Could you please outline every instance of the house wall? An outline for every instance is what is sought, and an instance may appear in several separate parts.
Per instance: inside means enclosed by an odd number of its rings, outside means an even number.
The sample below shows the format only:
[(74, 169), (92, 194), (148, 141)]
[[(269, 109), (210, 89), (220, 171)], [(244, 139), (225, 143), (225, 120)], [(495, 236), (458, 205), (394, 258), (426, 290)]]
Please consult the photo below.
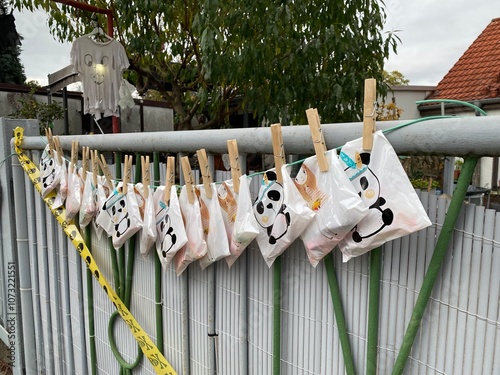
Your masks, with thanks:
[[(68, 100), (69, 134), (82, 134), (82, 124), (81, 103), (81, 99), (78, 97), (70, 97)], [(16, 111), (16, 103), (18, 103), (23, 94), (22, 92), (6, 91), (0, 89), (0, 117), (7, 117)], [(54, 123), (54, 134), (61, 134), (65, 133), (64, 124), (64, 120), (56, 120)], [(35, 95), (36, 100), (43, 103), (47, 103), (47, 95)], [(62, 105), (62, 97), (53, 95), (52, 100), (58, 102)]]
[[(134, 108), (121, 110), (121, 128), (122, 132), (137, 132), (144, 131), (148, 132), (161, 131), (169, 131), (174, 130), (174, 122), (173, 109), (160, 102), (135, 100), (136, 104)], [(68, 106), (69, 134), (83, 134), (84, 129), (88, 128), (88, 123), (93, 120), (88, 116), (84, 116), (82, 112), (83, 106), (80, 92), (68, 92)], [(16, 111), (16, 104), (24, 93), (28, 92), (27, 87), (23, 86), (7, 85), (10, 87), (3, 87), (0, 84), (0, 117), (7, 117)], [(66, 133), (63, 119), (54, 121), (54, 134), (64, 134)], [(47, 95), (42, 92), (38, 92), (35, 97), (38, 101), (43, 103), (47, 103)], [(58, 102), (62, 105), (62, 95), (58, 94), (52, 96), (52, 100)], [(141, 126), (141, 110), (143, 114), (143, 120)], [(95, 126), (95, 133), (99, 132), (97, 126)]]
[(434, 86), (419, 86), (410, 85), (406, 86), (390, 86), (390, 90), (385, 99), (384, 97), (386, 103), (390, 103), (394, 96), (397, 107), (403, 110), (400, 119), (403, 120), (408, 120), (422, 117), (416, 105), (416, 101), (425, 99), (435, 88)]

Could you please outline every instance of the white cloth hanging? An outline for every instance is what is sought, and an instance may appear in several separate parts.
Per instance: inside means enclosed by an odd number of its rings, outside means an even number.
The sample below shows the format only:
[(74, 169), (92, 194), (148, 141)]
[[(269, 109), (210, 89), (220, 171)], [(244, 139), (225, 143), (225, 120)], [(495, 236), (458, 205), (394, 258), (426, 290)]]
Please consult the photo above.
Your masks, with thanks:
[(122, 79), (122, 73), (124, 69), (128, 68), (129, 62), (124, 47), (116, 40), (112, 39), (103, 43), (96, 41), (88, 36), (83, 36), (76, 39), (73, 43), (70, 55), (73, 66), (73, 71), (79, 74), (82, 80), (84, 100), (84, 113), (89, 113), (95, 116), (96, 119), (100, 119), (102, 112), (105, 117), (110, 116), (119, 116), (119, 103), (120, 97), (119, 92)]

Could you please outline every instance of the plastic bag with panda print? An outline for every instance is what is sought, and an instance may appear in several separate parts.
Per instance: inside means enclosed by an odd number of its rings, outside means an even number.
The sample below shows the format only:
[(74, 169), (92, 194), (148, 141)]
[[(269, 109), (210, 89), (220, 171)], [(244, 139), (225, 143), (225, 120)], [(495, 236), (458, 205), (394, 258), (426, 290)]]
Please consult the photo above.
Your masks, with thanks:
[(328, 161), (328, 171), (322, 172), (319, 167), (317, 157), (313, 156), (308, 158), (302, 163), (301, 167), (293, 181), (298, 190), (308, 205), (316, 214), (311, 223), (301, 235), (311, 265), (316, 267), (320, 260), (333, 249), (350, 230), (367, 214), (368, 210), (345, 174), (339, 161), (335, 150), (330, 150), (325, 155)]
[(97, 212), (96, 197), (96, 188), (93, 184), (93, 174), (87, 171), (85, 176), (83, 176), (84, 180), (84, 185), (81, 203), (79, 214), (79, 222), (81, 227), (84, 228), (90, 223)]
[[(143, 203), (142, 218), (142, 227), (140, 233), (140, 244), (139, 246), (140, 252), (143, 256), (147, 256), (149, 253), (151, 248), (156, 241), (157, 232), (156, 229), (155, 215), (154, 192), (150, 186), (145, 186), (141, 183), (137, 183), (135, 187), (136, 195)], [(145, 189), (147, 189), (147, 198), (146, 195)]]
[(187, 236), (187, 241), (183, 248), (178, 251), (174, 258), (174, 262), (177, 275), (179, 275), (187, 268), (189, 264), (203, 257), (207, 252), (207, 245), (204, 234), (199, 200), (195, 198), (192, 204), (188, 201), (187, 187), (183, 185), (179, 198), (179, 202)]
[(165, 186), (159, 186), (154, 194), (155, 222), (157, 235), (156, 240), (156, 250), (161, 263), (164, 270), (166, 270), (174, 257), (182, 247), (186, 244), (188, 240), (177, 195), (177, 186), (171, 186), (170, 197), (168, 202), (164, 202)]
[(305, 201), (301, 196), (291, 178), (286, 165), (282, 167), (283, 180), (283, 184), (277, 182), (274, 169), (265, 172), (259, 191), (258, 196), (253, 205), (253, 211), (256, 219), (259, 225), (259, 233), (256, 238), (258, 245), (266, 263), (270, 267), (278, 256), (299, 237), (312, 220), (315, 214), (307, 205)]
[(104, 229), (108, 229), (108, 235), (112, 237), (112, 241), (114, 249), (119, 249), (125, 242), (141, 229), (142, 225), (142, 220), (133, 184), (129, 184), (126, 195), (122, 191), (122, 184), (120, 183), (103, 204), (98, 220), (98, 222)]
[(79, 214), (82, 198), (82, 181), (75, 167), (70, 173), (68, 170), (68, 187), (69, 185), (68, 193), (66, 201), (66, 221), (70, 222), (69, 221), (75, 217), (78, 212)]
[(259, 227), (252, 210), (252, 201), (249, 186), (249, 177), (244, 175), (239, 178), (239, 192), (235, 194), (232, 180), (224, 182), (217, 189), (227, 233), (230, 246), (230, 255), (225, 258), (230, 268), (246, 248), (255, 238), (259, 232)]
[(99, 240), (100, 240), (103, 232), (110, 233), (112, 232), (112, 223), (109, 215), (105, 215), (101, 216), (102, 212), (102, 208), (108, 197), (110, 193), (109, 189), (105, 183), (105, 177), (101, 176), (97, 176), (97, 185), (94, 197), (96, 207), (96, 211), (93, 221), (92, 219), (93, 226)]
[(204, 185), (194, 186), (195, 193), (200, 203), (200, 208), (204, 232), (207, 245), (207, 252), (205, 256), (200, 259), (200, 267), (204, 269), (218, 260), (230, 255), (229, 243), (225, 228), (223, 224), (223, 219), (222, 212), (218, 197), (217, 191), (214, 182), (210, 186), (212, 194), (212, 198), (208, 198), (206, 192)]
[(46, 198), (48, 194), (54, 190), (59, 185), (62, 171), (60, 167), (57, 162), (57, 158), (50, 154), (49, 144), (47, 145), (43, 151), (40, 160), (40, 173), (42, 192), (42, 197)]
[(65, 158), (61, 158), (61, 162), (59, 163), (56, 150), (54, 151), (55, 155), (56, 169), (60, 170), (58, 171), (60, 177), (58, 186), (56, 186), (56, 196), (53, 203), (52, 207), (53, 209), (58, 208), (64, 205), (68, 194), (68, 172)]
[(368, 209), (368, 213), (346, 236), (338, 245), (343, 254), (343, 260), (347, 261), (352, 258), (363, 254), (389, 241), (428, 227), (431, 223), (394, 150), (384, 135), (380, 131), (373, 134), (373, 144), (371, 152), (363, 151), (361, 138), (347, 143), (341, 148), (340, 159), (345, 172)]

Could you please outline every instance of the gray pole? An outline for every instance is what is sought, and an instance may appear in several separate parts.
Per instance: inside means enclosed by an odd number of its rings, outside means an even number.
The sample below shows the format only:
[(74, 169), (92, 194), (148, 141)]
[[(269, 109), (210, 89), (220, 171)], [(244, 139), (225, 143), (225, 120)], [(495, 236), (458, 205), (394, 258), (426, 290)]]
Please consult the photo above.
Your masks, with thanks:
[[(272, 153), (272, 143), (269, 136), (269, 129), (260, 127), (258, 128), (222, 129), (198, 131), (152, 132), (127, 134), (67, 136), (60, 136), (62, 147), (67, 150), (71, 150), (71, 140), (78, 140), (82, 146), (86, 146), (103, 151), (158, 152), (182, 153), (204, 148), (207, 152), (222, 154), (227, 153), (227, 139), (236, 139), (240, 153)], [(498, 145), (499, 119), (495, 116), (487, 117), (458, 117), (426, 120), (420, 119), (418, 123), (410, 125), (387, 134), (387, 138), (399, 155), (443, 155), (464, 156), (468, 155), (479, 156), (500, 156), (500, 149)], [(282, 127), (283, 140), (286, 145), (287, 154), (314, 154), (314, 148), (311, 139), (309, 127), (304, 125)], [(322, 128), (326, 143), (332, 148), (343, 146), (347, 141), (362, 137), (362, 123), (323, 124)], [(46, 146), (42, 137), (25, 137), (22, 147), (26, 149), (42, 149)], [(377, 129), (382, 130), (408, 123), (407, 121), (388, 121), (377, 123)]]

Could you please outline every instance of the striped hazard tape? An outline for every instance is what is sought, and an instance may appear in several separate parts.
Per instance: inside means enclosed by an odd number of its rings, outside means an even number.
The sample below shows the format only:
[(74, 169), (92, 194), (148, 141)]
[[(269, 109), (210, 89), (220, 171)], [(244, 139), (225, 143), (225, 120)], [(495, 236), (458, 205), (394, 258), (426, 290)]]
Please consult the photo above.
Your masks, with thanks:
[[(51, 208), (56, 194), (52, 191), (44, 200), (48, 207), (49, 207), (66, 234), (70, 239), (84, 261), (111, 301), (139, 344), (144, 354), (151, 363), (157, 374), (166, 375), (177, 375), (177, 373), (142, 328), (134, 317), (115, 292), (110, 286), (98, 267), (85, 243), (77, 227), (73, 224), (73, 220), (68, 222), (65, 220), (66, 216), (66, 210), (64, 206), (54, 209)], [(38, 168), (30, 159), (21, 148), (24, 132), (23, 128), (18, 127), (14, 130), (15, 140), (15, 150), (21, 165), (26, 172), (38, 191), (42, 192), (40, 173)]]

